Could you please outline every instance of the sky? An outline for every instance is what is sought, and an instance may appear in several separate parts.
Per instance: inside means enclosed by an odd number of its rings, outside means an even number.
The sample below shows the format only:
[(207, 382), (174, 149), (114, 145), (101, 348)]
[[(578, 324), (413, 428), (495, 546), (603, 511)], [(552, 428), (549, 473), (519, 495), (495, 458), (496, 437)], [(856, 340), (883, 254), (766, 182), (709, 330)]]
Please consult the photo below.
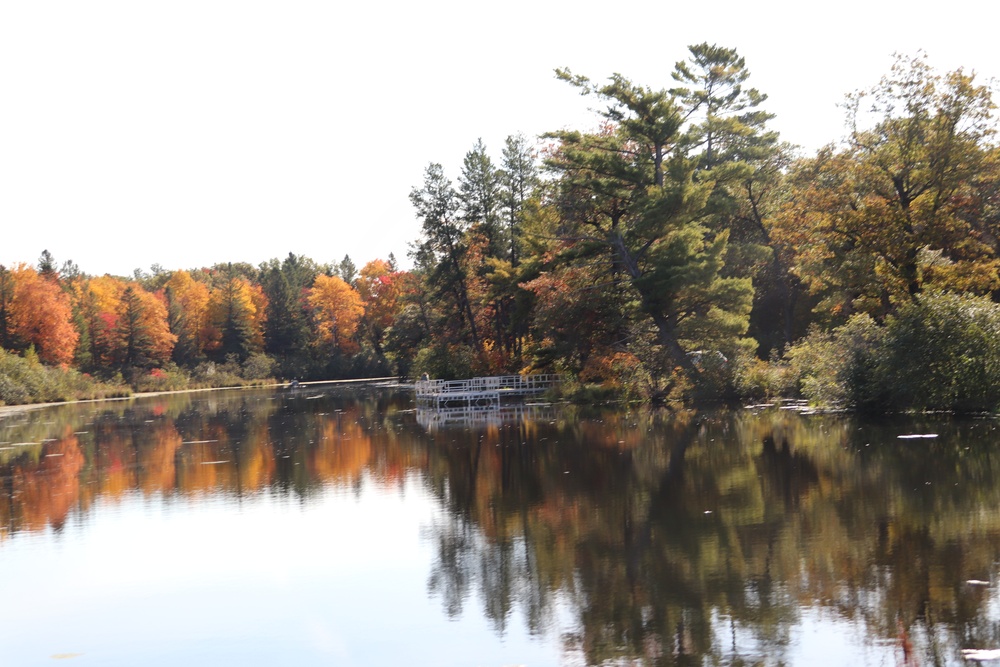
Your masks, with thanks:
[(707, 42), (734, 48), (746, 59), (751, 85), (768, 95), (764, 108), (777, 115), (771, 125), (806, 154), (844, 135), (843, 95), (875, 84), (893, 63), (892, 54), (926, 52), (929, 63), (942, 72), (964, 66), (984, 80), (1000, 76), (1000, 51), (993, 46), (1000, 7), (983, 0), (953, 0), (947, 3), (844, 0), (838, 3), (745, 1), (675, 2), (510, 0), (500, 3), (441, 0), (348, 3), (316, 0), (31, 0), (0, 0), (0, 264), (35, 263), (44, 248), (60, 263), (72, 259), (85, 273), (129, 275), (137, 268), (191, 269), (229, 261), (261, 262), (293, 252), (325, 264), (350, 256), (357, 266), (393, 253), (402, 266), (421, 229), (408, 198), (429, 163), (438, 162), (457, 181), (463, 156), (480, 137), (497, 163), (505, 137), (520, 132), (531, 138), (557, 128), (593, 129), (592, 102), (552, 75), (556, 66), (600, 81), (616, 72), (650, 88), (669, 88), (674, 64), (688, 56), (687, 45)]

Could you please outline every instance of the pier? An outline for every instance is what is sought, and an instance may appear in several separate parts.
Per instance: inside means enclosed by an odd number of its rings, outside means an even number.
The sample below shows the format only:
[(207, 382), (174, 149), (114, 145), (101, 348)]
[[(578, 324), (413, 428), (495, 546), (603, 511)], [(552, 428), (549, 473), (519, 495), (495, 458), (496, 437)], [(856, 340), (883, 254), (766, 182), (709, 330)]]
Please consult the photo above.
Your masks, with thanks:
[(445, 407), (460, 407), (486, 409), (498, 409), (504, 398), (521, 398), (542, 393), (560, 382), (561, 376), (554, 374), (539, 374), (535, 375), (517, 375), (482, 377), (463, 380), (418, 380), (415, 384), (417, 406), (438, 409)]

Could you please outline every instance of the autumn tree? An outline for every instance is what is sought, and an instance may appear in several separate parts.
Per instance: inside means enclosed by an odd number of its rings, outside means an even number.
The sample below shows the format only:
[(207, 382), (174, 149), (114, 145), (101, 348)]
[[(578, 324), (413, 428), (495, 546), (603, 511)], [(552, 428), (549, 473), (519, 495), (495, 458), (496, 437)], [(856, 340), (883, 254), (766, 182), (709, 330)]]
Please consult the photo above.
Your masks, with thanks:
[(209, 290), (206, 284), (194, 280), (189, 272), (180, 270), (173, 272), (163, 288), (168, 308), (168, 318), (170, 331), (178, 338), (171, 357), (179, 364), (192, 364), (203, 359), (205, 350), (209, 342), (208, 317)]
[(69, 295), (63, 292), (54, 276), (46, 278), (27, 265), (19, 265), (12, 270), (0, 269), (0, 291), (10, 294), (0, 294), (0, 299), (7, 299), (7, 304), (1, 307), (6, 311), (7, 343), (11, 349), (23, 350), (32, 345), (43, 362), (54, 364), (69, 364), (73, 359), (79, 334), (72, 324), (72, 309)]
[(616, 344), (621, 340), (623, 307), (629, 307), (621, 301), (598, 265), (556, 265), (522, 286), (535, 297), (530, 322), (533, 335), (529, 365), (540, 368), (561, 367), (578, 375), (598, 357), (611, 357), (616, 351)]
[(316, 277), (307, 299), (313, 310), (318, 336), (318, 341), (323, 345), (340, 353), (350, 353), (357, 350), (357, 344), (354, 337), (364, 310), (361, 298), (356, 291), (340, 277), (321, 274)]
[(79, 356), (87, 361), (85, 368), (98, 372), (109, 371), (116, 366), (115, 356), (118, 345), (115, 333), (121, 297), (127, 287), (127, 283), (123, 280), (108, 275), (72, 282), (72, 291), (75, 308), (86, 332), (89, 350)]
[(114, 333), (116, 348), (113, 353), (117, 366), (124, 369), (143, 369), (161, 365), (170, 359), (177, 336), (169, 330), (166, 304), (158, 297), (146, 291), (136, 284), (131, 284), (126, 287), (121, 296)]
[(960, 69), (943, 75), (936, 74), (920, 56), (913, 58), (898, 57), (890, 73), (872, 88), (848, 96), (849, 137), (844, 148), (827, 147), (814, 158), (802, 161), (794, 168), (790, 198), (774, 228), (794, 254), (797, 272), (813, 291), (824, 296), (824, 307), (833, 312), (865, 311), (877, 316), (888, 314), (939, 279), (947, 286), (950, 276), (965, 274), (964, 287), (983, 293), (998, 288), (993, 253), (969, 218), (967, 204), (976, 194), (971, 188), (988, 155), (994, 133), (991, 91)]
[(218, 357), (223, 359), (233, 356), (241, 362), (246, 360), (252, 353), (261, 351), (263, 347), (263, 326), (266, 316), (266, 298), (259, 285), (253, 284), (237, 273), (237, 268), (230, 265), (225, 268), (221, 284), (211, 291), (208, 306), (208, 319), (211, 326), (211, 334), (208, 349)]
[(361, 324), (365, 336), (378, 356), (384, 359), (383, 343), (387, 330), (392, 326), (397, 314), (403, 306), (402, 299), (402, 290), (403, 276), (384, 260), (373, 260), (362, 268), (357, 280), (357, 288), (364, 310), (364, 316)]

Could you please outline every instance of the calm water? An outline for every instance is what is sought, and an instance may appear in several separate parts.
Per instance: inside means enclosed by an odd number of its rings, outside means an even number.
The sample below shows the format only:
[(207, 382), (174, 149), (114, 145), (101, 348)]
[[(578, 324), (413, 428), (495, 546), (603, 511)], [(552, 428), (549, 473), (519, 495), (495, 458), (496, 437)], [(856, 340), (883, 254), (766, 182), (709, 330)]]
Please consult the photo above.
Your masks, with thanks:
[[(724, 412), (591, 412), (540, 405), (475, 420), (414, 411), (408, 393), (359, 388), (199, 393), (46, 409), (0, 416), (0, 665), (379, 665), (492, 667), (522, 665), (959, 665), (963, 648), (1000, 648), (1000, 432), (993, 421), (903, 420), (871, 425), (848, 418), (771, 409)], [(899, 434), (938, 434), (936, 438), (899, 439)]]

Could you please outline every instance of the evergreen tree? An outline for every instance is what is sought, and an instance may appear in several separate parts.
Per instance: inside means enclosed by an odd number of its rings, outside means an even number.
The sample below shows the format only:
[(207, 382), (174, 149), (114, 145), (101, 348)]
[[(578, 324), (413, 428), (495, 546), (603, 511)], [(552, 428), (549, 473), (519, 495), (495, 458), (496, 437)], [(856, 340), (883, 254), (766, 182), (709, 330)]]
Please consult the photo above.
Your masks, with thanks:
[(351, 259), (350, 256), (345, 254), (343, 260), (339, 263), (336, 274), (349, 285), (352, 285), (357, 276), (357, 268), (355, 264)]
[(45, 248), (42, 252), (38, 262), (38, 273), (46, 279), (58, 279), (58, 273), (55, 260), (49, 251)]
[(501, 189), (500, 193), (503, 215), (507, 227), (506, 232), (509, 253), (508, 258), (512, 266), (516, 267), (520, 259), (518, 250), (522, 212), (525, 204), (538, 184), (537, 169), (526, 138), (523, 134), (507, 136), (503, 153), (502, 168), (499, 173)]
[(440, 164), (432, 163), (426, 168), (423, 188), (411, 190), (410, 200), (422, 222), (423, 241), (416, 247), (413, 255), (418, 265), (426, 267), (428, 281), (436, 295), (450, 302), (459, 321), (464, 323), (475, 349), (480, 350), (480, 339), (469, 295), (469, 276), (465, 261), (468, 245), (464, 234), (465, 226), (459, 215), (460, 200), (450, 181), (446, 177)]
[(177, 337), (177, 341), (173, 349), (172, 358), (175, 362), (181, 365), (191, 366), (203, 359), (197, 330), (191, 324), (188, 313), (186, 312), (173, 287), (169, 285), (165, 288), (164, 294), (167, 302), (168, 325), (171, 332)]
[(226, 270), (225, 281), (222, 286), (213, 292), (210, 307), (212, 318), (219, 332), (218, 355), (224, 359), (232, 357), (241, 362), (255, 352), (259, 352), (262, 346), (262, 332), (256, 327), (259, 320), (252, 287), (248, 281), (237, 274), (237, 268), (231, 265)]
[(683, 111), (669, 91), (640, 87), (617, 74), (605, 86), (592, 85), (588, 79), (560, 70), (558, 76), (608, 104), (603, 116), (612, 124), (601, 134), (560, 131), (548, 135), (561, 143), (546, 164), (559, 176), (559, 204), (565, 217), (573, 223), (573, 254), (579, 257), (608, 257), (607, 270), (612, 281), (626, 280), (640, 307), (656, 327), (657, 339), (671, 366), (681, 367), (693, 378), (699, 373), (687, 352), (704, 346), (713, 349), (733, 346), (746, 329), (753, 291), (749, 280), (721, 277), (728, 232), (713, 233), (699, 222), (715, 182), (693, 180), (698, 161), (684, 154)]
[(459, 197), (462, 205), (463, 217), (467, 225), (482, 232), (486, 239), (488, 257), (499, 257), (503, 246), (499, 221), (500, 205), (500, 183), (498, 173), (480, 138), (464, 158), (462, 172), (459, 178)]
[(715, 184), (706, 209), (705, 224), (714, 232), (729, 231), (724, 271), (725, 276), (752, 279), (755, 287), (754, 304), (750, 319), (750, 332), (758, 340), (761, 354), (781, 348), (793, 338), (793, 313), (803, 288), (792, 273), (787, 255), (781, 253), (771, 238), (770, 219), (781, 202), (784, 185), (784, 174), (791, 159), (791, 147), (779, 143), (778, 133), (770, 130), (766, 124), (775, 117), (761, 108), (768, 96), (746, 85), (750, 75), (744, 59), (733, 49), (703, 43), (689, 47), (690, 59), (676, 63), (673, 77), (681, 86), (670, 91), (678, 98), (687, 122), (685, 136), (686, 150), (698, 158), (698, 178), (711, 179)]
[(275, 259), (262, 274), (262, 286), (268, 302), (268, 314), (264, 331), (265, 351), (270, 354), (292, 360), (301, 374), (309, 346), (309, 330), (308, 319), (304, 309), (304, 291), (311, 285), (319, 271), (311, 260), (291, 253), (279, 265)]

